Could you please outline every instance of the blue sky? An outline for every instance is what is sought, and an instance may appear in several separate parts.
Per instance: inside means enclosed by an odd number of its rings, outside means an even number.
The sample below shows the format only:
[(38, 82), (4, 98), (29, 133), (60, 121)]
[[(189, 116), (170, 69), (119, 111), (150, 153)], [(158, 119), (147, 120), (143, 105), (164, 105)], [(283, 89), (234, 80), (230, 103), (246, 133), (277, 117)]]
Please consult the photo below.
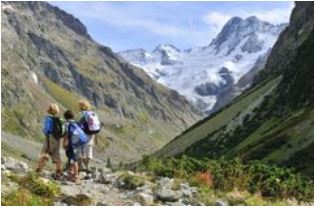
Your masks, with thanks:
[(115, 52), (131, 49), (142, 48), (151, 51), (159, 44), (172, 44), (182, 50), (188, 48), (193, 47), (204, 46), (210, 43), (211, 41), (229, 19), (234, 16), (238, 16), (244, 18), (254, 15), (273, 24), (277, 24), (289, 21), (290, 14), (294, 4), (293, 2), (225, 2), (136, 2), (129, 1), (127, 2), (77, 2), (73, 1), (69, 2), (59, 2), (55, 1), (50, 3), (62, 9), (80, 19), (86, 26), (93, 39), (102, 44), (111, 47)]

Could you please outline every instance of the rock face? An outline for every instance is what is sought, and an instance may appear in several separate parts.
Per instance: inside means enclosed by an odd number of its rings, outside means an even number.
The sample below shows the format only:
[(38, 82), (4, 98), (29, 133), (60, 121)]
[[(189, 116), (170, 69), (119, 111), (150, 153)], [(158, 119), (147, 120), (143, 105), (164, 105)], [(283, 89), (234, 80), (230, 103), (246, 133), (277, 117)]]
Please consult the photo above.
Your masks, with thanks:
[[(247, 76), (247, 73), (255, 74), (259, 71), (252, 68), (257, 68), (257, 63), (259, 58), (266, 55), (276, 40), (281, 31), (287, 26), (287, 24), (273, 25), (267, 22), (260, 20), (257, 17), (253, 16), (245, 19), (234, 17), (227, 22), (221, 31), (211, 43), (204, 47), (189, 49), (182, 51), (171, 45), (159, 45), (153, 52), (148, 52), (142, 49), (131, 50), (117, 53), (122, 57), (129, 62), (144, 69), (149, 75), (160, 83), (172, 89), (176, 90), (190, 100), (202, 111), (208, 113), (212, 113), (228, 103), (245, 89), (240, 87), (238, 83), (245, 75), (246, 77), (241, 83), (250, 86), (252, 81), (253, 75)], [(228, 71), (228, 77), (222, 76), (221, 72), (222, 68)]]
[[(52, 102), (58, 103), (62, 109), (77, 109), (77, 101), (82, 98), (86, 98), (92, 103), (105, 126), (106, 131), (99, 133), (103, 146), (110, 145), (109, 151), (97, 152), (97, 157), (105, 158), (109, 157), (113, 158), (115, 162), (133, 160), (140, 157), (140, 153), (148, 153), (154, 150), (201, 117), (201, 113), (182, 96), (158, 84), (140, 69), (127, 63), (112, 52), (110, 48), (96, 43), (89, 35), (86, 28), (78, 19), (56, 7), (44, 2), (1, 2), (2, 14), (2, 89), (3, 122), (6, 130), (24, 137), (33, 138), (38, 138), (40, 134), (41, 122), (46, 110), (47, 105)], [(141, 129), (151, 129), (151, 134)], [(115, 138), (107, 141), (108, 137)], [(118, 124), (122, 128), (115, 128)], [(23, 106), (18, 105), (23, 102)]]
[(297, 48), (305, 41), (309, 34), (313, 31), (314, 21), (314, 10), (312, 2), (295, 2), (296, 5), (292, 12), (290, 19), (290, 24), (279, 37), (277, 41), (271, 51), (272, 56), (269, 57), (265, 67), (265, 73), (260, 74), (257, 78), (256, 83), (262, 80), (266, 77), (275, 74), (279, 74), (283, 72), (290, 64), (289, 60), (293, 59), (297, 52)]

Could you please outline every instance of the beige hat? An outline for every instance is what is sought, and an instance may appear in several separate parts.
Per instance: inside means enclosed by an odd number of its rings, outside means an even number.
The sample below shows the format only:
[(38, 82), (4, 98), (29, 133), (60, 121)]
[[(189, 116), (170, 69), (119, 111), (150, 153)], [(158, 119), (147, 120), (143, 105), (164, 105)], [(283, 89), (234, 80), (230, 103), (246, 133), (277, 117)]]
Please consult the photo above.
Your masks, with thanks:
[(91, 107), (90, 103), (86, 100), (80, 100), (78, 103), (80, 110), (85, 110), (85, 111), (90, 109)]
[(59, 114), (60, 110), (57, 104), (53, 103), (54, 104), (50, 104), (47, 110), (48, 113), (52, 115), (56, 115)]

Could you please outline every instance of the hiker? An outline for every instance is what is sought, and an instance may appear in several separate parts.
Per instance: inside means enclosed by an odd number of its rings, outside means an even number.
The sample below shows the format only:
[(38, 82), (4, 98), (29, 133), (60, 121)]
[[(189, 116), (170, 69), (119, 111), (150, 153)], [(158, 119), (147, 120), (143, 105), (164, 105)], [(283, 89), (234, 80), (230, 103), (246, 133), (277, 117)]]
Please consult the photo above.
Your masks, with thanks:
[(79, 175), (79, 160), (80, 162), (82, 156), (83, 150), (89, 139), (89, 138), (84, 132), (81, 128), (74, 120), (74, 114), (71, 110), (67, 110), (64, 114), (64, 118), (66, 119), (66, 123), (65, 126), (66, 132), (64, 138), (63, 147), (66, 151), (66, 156), (68, 157), (69, 165), (69, 180), (73, 182), (78, 183), (80, 182)]
[(54, 177), (56, 180), (60, 180), (62, 176), (62, 165), (60, 155), (61, 138), (63, 137), (64, 131), (64, 127), (63, 122), (58, 116), (59, 112), (60, 112), (59, 108), (57, 104), (50, 104), (47, 110), (47, 112), (49, 115), (45, 117), (43, 132), (46, 138), (44, 142), (40, 157), (37, 165), (36, 172), (41, 172), (46, 165), (46, 164), (50, 157), (55, 166), (56, 173), (55, 173)]
[(91, 111), (91, 106), (89, 102), (85, 100), (80, 100), (78, 103), (81, 114), (82, 114), (80, 119), (79, 120), (80, 126), (89, 137), (89, 141), (87, 145), (84, 147), (83, 152), (83, 164), (81, 162), (81, 169), (83, 165), (84, 164), (86, 169), (85, 170), (88, 174), (91, 173), (89, 166), (90, 161), (93, 159), (93, 149), (94, 143), (97, 144), (97, 140), (95, 135), (100, 131), (101, 125), (99, 119), (96, 114), (95, 112)]

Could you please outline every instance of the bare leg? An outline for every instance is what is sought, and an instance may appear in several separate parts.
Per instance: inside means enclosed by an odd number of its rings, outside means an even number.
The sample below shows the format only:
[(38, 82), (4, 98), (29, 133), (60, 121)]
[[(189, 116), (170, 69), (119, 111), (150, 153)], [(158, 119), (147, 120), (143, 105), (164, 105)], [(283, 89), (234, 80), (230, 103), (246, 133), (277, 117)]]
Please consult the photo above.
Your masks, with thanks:
[(83, 161), (85, 166), (88, 171), (89, 169), (90, 158), (84, 158)]
[(78, 162), (76, 162), (73, 164), (74, 172), (74, 182), (78, 183), (79, 181), (80, 183), (79, 174), (79, 167)]
[(36, 172), (41, 172), (46, 165), (46, 164), (48, 160), (48, 156), (46, 155), (42, 155), (39, 159), (38, 164), (36, 170)]
[(62, 171), (62, 165), (61, 161), (57, 161), (55, 164), (56, 168), (56, 179), (59, 180), (61, 179)]

